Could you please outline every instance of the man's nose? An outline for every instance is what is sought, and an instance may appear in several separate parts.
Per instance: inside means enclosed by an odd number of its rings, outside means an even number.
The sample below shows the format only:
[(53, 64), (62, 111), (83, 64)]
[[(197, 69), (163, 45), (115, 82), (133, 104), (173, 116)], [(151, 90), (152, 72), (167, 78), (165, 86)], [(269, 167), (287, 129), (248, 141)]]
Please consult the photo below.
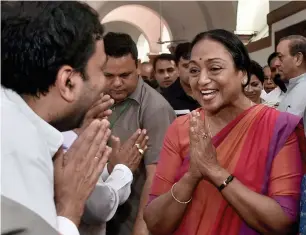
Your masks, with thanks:
[(170, 77), (168, 72), (165, 72), (164, 74), (164, 78), (167, 79), (171, 78)]
[(120, 77), (115, 77), (114, 84), (113, 82), (114, 86), (118, 87), (122, 85), (122, 81)]

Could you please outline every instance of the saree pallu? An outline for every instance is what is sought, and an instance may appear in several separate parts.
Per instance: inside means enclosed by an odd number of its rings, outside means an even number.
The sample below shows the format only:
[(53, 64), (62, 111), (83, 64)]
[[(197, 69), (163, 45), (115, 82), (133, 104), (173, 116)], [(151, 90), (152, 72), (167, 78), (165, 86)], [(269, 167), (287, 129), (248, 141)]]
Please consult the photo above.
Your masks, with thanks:
[[(280, 204), (283, 209), (293, 221), (297, 221), (298, 217), (300, 193), (300, 185), (303, 173), (302, 153), (305, 143), (305, 136), (300, 134), (304, 131), (300, 123), (300, 118), (290, 114), (281, 112), (263, 105), (256, 105), (245, 111), (218, 133), (212, 140), (217, 152), (217, 157), (220, 165), (234, 175), (240, 182), (253, 191), (272, 198)], [(188, 206), (181, 222), (173, 235), (250, 235), (258, 233), (247, 225), (227, 202), (213, 185), (203, 179), (194, 192), (192, 201)], [(159, 196), (169, 191), (174, 183), (178, 181), (189, 169), (189, 114), (175, 120), (167, 131), (153, 183), (150, 196), (150, 201)], [(204, 119), (204, 112), (200, 109), (202, 119)]]

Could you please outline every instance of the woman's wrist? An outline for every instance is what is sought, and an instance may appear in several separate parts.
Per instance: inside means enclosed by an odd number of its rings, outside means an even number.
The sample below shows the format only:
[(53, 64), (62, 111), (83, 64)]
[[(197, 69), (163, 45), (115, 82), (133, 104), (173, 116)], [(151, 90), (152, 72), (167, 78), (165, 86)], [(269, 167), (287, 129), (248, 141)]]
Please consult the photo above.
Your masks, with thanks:
[(207, 176), (212, 183), (217, 187), (219, 187), (224, 181), (225, 180), (230, 176), (230, 173), (226, 170), (223, 168), (218, 166), (218, 167), (211, 168), (208, 172)]
[(175, 184), (174, 185), (171, 190), (172, 197), (173, 197), (175, 201), (179, 202), (183, 202), (180, 204), (184, 205), (187, 205), (192, 199), (192, 197), (193, 193), (197, 186), (200, 181), (200, 180), (191, 175), (188, 171), (187, 173), (185, 173), (181, 179)]
[(190, 186), (192, 187), (196, 187), (202, 179), (202, 176), (201, 178), (194, 176), (191, 172), (187, 172), (183, 175), (182, 179), (184, 182), (185, 183)]

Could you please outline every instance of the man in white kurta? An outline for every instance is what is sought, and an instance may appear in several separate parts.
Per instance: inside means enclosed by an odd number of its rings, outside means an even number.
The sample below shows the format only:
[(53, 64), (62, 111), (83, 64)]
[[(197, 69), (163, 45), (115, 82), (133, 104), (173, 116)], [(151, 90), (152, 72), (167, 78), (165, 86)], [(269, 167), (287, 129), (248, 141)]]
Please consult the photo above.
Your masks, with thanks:
[[(77, 2), (51, 2), (46, 1), (34, 2), (21, 1), (13, 2), (8, 2), (1, 3), (2, 20), (1, 25), (1, 73), (1, 194), (7, 198), (20, 204), (35, 213), (63, 235), (78, 235), (78, 225), (84, 209), (85, 202), (96, 183), (110, 152), (109, 147), (88, 143), (90, 141), (80, 141), (73, 146), (79, 150), (90, 150), (86, 155), (71, 151), (67, 152), (66, 165), (59, 161), (64, 158), (62, 152), (56, 156), (56, 169), (53, 164), (54, 157), (63, 143), (63, 137), (60, 131), (69, 130), (80, 126), (84, 115), (101, 93), (104, 88), (104, 77), (102, 69), (106, 60), (104, 49), (103, 36), (104, 32), (97, 13), (85, 3)], [(102, 143), (107, 141), (110, 131), (106, 120), (100, 121), (94, 120), (81, 137)], [(76, 170), (76, 160), (80, 160), (80, 170)], [(86, 166), (92, 168), (91, 172), (87, 172)], [(100, 133), (95, 135), (91, 133)]]

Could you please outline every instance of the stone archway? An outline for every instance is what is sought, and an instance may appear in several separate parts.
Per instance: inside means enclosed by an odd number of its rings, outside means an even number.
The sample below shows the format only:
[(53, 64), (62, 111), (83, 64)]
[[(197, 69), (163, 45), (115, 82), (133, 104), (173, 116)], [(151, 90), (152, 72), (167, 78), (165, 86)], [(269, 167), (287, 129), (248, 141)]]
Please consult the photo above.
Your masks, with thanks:
[(139, 29), (143, 34), (149, 43), (151, 53), (158, 53), (162, 51), (162, 45), (157, 43), (161, 36), (161, 40), (171, 40), (172, 38), (171, 32), (168, 27), (166, 22), (158, 16), (158, 14), (152, 10), (146, 7), (135, 4), (127, 5), (121, 6), (115, 9), (110, 12), (100, 21), (104, 24), (116, 21), (124, 22), (132, 25)]
[[(140, 1), (88, 1), (84, 0), (98, 12), (101, 20), (113, 10), (122, 6), (131, 5), (140, 5), (156, 13), (162, 12), (163, 19), (168, 26), (171, 35), (171, 39), (176, 40), (183, 40), (190, 41), (200, 32), (212, 29), (221, 28), (234, 32), (236, 29), (237, 11), (238, 1), (222, 1), (222, 3), (215, 1)], [(133, 14), (129, 14), (128, 18), (133, 18)], [(160, 6), (160, 5), (162, 6), (162, 11)]]

